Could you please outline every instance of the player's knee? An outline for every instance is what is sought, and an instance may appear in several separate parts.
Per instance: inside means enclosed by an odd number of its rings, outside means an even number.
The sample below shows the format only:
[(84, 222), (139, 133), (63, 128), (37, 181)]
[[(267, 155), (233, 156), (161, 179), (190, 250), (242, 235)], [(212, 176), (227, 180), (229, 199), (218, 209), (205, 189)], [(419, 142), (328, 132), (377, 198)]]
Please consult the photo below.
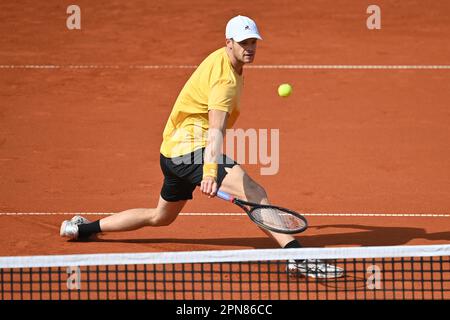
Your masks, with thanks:
[(174, 220), (175, 219), (170, 219), (164, 216), (160, 215), (154, 215), (150, 220), (150, 225), (153, 226), (167, 226), (171, 224)]
[(148, 224), (151, 226), (167, 226), (171, 224), (176, 218), (176, 215), (171, 215), (167, 213), (161, 212), (158, 211), (160, 210), (154, 210), (149, 216), (148, 220)]

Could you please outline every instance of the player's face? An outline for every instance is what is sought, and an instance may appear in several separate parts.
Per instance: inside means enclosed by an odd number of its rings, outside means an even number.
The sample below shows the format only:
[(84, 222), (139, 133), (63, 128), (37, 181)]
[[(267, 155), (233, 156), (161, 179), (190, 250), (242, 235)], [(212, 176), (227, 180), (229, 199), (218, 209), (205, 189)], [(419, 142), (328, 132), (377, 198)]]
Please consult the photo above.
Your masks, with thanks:
[(255, 57), (257, 45), (257, 39), (255, 38), (250, 38), (239, 42), (233, 41), (233, 53), (236, 59), (242, 63), (252, 63)]

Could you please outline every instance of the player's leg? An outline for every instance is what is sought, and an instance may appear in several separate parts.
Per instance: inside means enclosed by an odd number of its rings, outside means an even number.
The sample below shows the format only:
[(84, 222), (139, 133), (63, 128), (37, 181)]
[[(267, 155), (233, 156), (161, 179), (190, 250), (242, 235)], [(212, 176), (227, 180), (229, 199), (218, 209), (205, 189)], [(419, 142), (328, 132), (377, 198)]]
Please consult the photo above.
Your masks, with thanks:
[(190, 167), (183, 165), (175, 167), (171, 159), (160, 156), (160, 162), (161, 168), (164, 175), (164, 180), (158, 204), (156, 208), (145, 208), (131, 209), (123, 211), (94, 222), (90, 222), (81, 217), (75, 217), (71, 220), (64, 221), (61, 226), (60, 235), (72, 239), (87, 238), (94, 234), (102, 232), (112, 232), (129, 231), (148, 226), (164, 226), (168, 225), (174, 221), (188, 200), (192, 198), (192, 193), (196, 186), (179, 177), (174, 172), (175, 169), (182, 170)]
[(67, 220), (62, 223), (60, 230), (60, 236), (72, 239), (86, 239), (95, 234), (102, 232), (112, 232), (129, 231), (148, 226), (165, 226), (174, 221), (188, 200), (172, 201), (167, 201), (160, 197), (158, 204), (156, 208), (143, 208), (131, 209), (120, 212), (96, 221), (91, 222), (84, 218), (79, 216), (72, 218), (72, 220)]
[[(247, 174), (240, 165), (235, 165), (231, 167), (225, 167), (226, 174), (221, 183), (220, 189), (239, 198), (250, 202), (264, 204), (270, 204), (266, 191)], [(298, 243), (292, 235), (276, 233), (263, 228), (259, 228), (272, 238), (282, 247), (299, 247)]]
[[(227, 172), (221, 183), (220, 189), (228, 193), (232, 194), (241, 199), (256, 203), (269, 204), (268, 196), (264, 189), (249, 176), (245, 172), (242, 167), (235, 164), (232, 168), (226, 167), (223, 169)], [(339, 267), (320, 260), (310, 260), (289, 260), (285, 270), (290, 274), (295, 276), (300, 275), (311, 277), (324, 278), (335, 278), (342, 277), (344, 273), (343, 269)], [(291, 235), (276, 233), (260, 228), (264, 232), (274, 239), (282, 248), (297, 248), (301, 247), (300, 243)]]
[(156, 208), (141, 208), (128, 210), (112, 215), (100, 220), (100, 227), (102, 232), (132, 231), (147, 226), (167, 226), (175, 220), (188, 200), (184, 200), (172, 202), (167, 201), (160, 197)]

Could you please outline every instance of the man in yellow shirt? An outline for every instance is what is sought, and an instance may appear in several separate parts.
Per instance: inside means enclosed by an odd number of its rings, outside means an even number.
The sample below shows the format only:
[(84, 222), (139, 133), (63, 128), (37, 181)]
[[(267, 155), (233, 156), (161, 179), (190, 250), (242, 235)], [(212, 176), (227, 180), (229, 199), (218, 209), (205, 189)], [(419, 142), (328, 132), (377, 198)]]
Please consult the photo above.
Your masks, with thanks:
[[(231, 159), (221, 153), (224, 131), (235, 123), (240, 111), (239, 100), (243, 82), (243, 65), (254, 61), (258, 41), (261, 37), (255, 22), (248, 17), (236, 16), (229, 21), (226, 27), (226, 46), (210, 54), (199, 66), (191, 76), (178, 96), (163, 132), (163, 140), (160, 150), (160, 165), (165, 178), (157, 207), (150, 209), (132, 209), (112, 215), (91, 223), (85, 218), (77, 216), (62, 223), (60, 231), (61, 236), (73, 239), (83, 239), (100, 232), (113, 232), (134, 230), (147, 226), (166, 226), (174, 221), (186, 203), (190, 199), (195, 188), (199, 185), (202, 193), (210, 197), (215, 197), (218, 188), (241, 199), (256, 203), (269, 204), (265, 190), (247, 175), (243, 168)], [(273, 238), (283, 248), (297, 248), (301, 246), (292, 235), (276, 233), (262, 229), (267, 234)], [(332, 266), (323, 265), (327, 272), (333, 273)], [(309, 264), (303, 264), (304, 269), (310, 268)], [(297, 269), (295, 262), (292, 268)]]

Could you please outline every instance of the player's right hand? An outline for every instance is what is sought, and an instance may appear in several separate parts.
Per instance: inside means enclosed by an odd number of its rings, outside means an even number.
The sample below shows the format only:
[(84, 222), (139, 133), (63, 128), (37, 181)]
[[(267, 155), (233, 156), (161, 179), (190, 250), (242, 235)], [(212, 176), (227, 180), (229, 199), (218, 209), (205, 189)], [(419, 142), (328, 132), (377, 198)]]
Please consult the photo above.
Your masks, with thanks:
[(215, 178), (207, 176), (202, 179), (200, 187), (201, 192), (211, 198), (215, 196), (217, 192), (217, 183)]

